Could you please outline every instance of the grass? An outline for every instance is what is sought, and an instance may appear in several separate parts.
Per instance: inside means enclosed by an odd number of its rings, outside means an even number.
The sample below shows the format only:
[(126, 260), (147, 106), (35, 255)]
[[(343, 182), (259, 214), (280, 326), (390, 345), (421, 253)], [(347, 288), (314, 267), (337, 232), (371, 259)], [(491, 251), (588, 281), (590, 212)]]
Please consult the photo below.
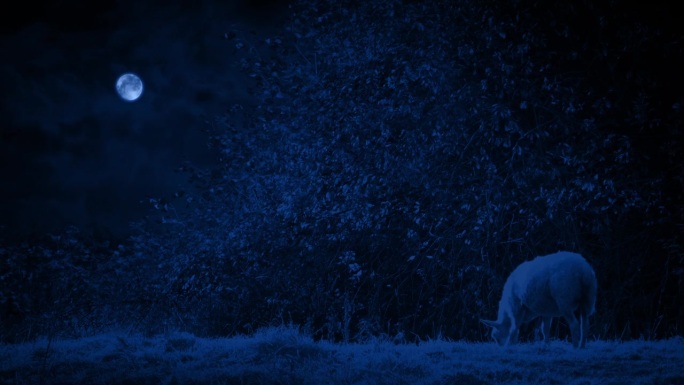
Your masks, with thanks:
[(684, 338), (657, 341), (592, 341), (585, 350), (575, 350), (566, 341), (526, 344), (502, 349), (491, 343), (476, 343), (437, 341), (396, 345), (388, 341), (376, 340), (362, 344), (336, 344), (324, 341), (314, 341), (294, 328), (266, 328), (251, 336), (212, 339), (196, 337), (186, 333), (173, 333), (152, 337), (122, 333), (103, 334), (75, 340), (59, 340), (49, 341), (0, 346), (0, 383), (17, 385), (30, 384), (331, 384), (622, 384), (684, 384)]

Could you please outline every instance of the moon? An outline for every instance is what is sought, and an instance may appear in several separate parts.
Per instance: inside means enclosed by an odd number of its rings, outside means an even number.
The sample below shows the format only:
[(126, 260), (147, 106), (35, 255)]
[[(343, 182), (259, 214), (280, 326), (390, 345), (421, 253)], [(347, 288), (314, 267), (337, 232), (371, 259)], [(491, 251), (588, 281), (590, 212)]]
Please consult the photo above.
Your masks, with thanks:
[(116, 89), (118, 93), (121, 98), (127, 101), (134, 101), (140, 97), (143, 91), (143, 83), (141, 79), (136, 75), (132, 73), (125, 73), (118, 78), (116, 84)]

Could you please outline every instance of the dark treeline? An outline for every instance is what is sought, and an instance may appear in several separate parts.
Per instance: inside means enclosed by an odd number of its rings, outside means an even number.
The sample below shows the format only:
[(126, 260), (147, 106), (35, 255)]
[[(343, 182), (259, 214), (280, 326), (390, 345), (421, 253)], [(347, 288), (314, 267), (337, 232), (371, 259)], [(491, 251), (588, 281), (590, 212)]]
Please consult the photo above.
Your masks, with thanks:
[[(597, 312), (592, 321), (592, 335), (601, 338), (664, 338), (684, 331), (684, 240), (682, 107), (683, 40), (667, 8), (628, 8), (623, 2), (443, 1), (353, 1), (319, 0), (292, 3), (290, 20), (280, 34), (258, 40), (249, 33), (233, 30), (225, 36), (234, 42), (236, 59), (253, 81), (253, 93), (260, 105), (234, 105), (206, 125), (211, 145), (221, 162), (211, 170), (182, 165), (197, 190), (177, 191), (150, 201), (150, 213), (134, 225), (133, 236), (124, 240), (92, 239), (85, 229), (66, 228), (63, 233), (5, 240), (0, 251), (1, 334), (4, 341), (24, 341), (45, 334), (76, 335), (122, 326), (151, 333), (180, 328), (200, 335), (231, 335), (274, 324), (293, 323), (321, 338), (347, 341), (382, 335), (410, 340), (440, 337), (484, 341), (487, 332), (478, 319), (494, 317), (503, 284), (509, 272), (522, 261), (563, 249), (582, 253), (596, 270), (599, 286)], [(563, 338), (568, 332), (556, 325), (554, 333)]]

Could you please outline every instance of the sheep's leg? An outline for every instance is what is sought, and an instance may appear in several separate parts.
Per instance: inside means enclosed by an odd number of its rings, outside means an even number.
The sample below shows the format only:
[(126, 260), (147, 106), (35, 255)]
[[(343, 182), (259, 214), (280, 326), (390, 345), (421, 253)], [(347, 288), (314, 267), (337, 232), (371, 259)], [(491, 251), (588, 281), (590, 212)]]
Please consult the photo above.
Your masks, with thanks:
[(574, 349), (579, 347), (581, 334), (580, 323), (572, 311), (566, 311), (563, 316), (568, 323), (571, 331), (572, 341)]
[(581, 335), (580, 348), (585, 348), (586, 344), (586, 340), (589, 332), (589, 323), (588, 316), (585, 311), (580, 314), (581, 322)]
[(552, 321), (552, 317), (542, 317), (541, 326), (541, 330), (544, 342), (548, 342), (550, 338), (550, 329)]
[(511, 327), (511, 329), (509, 331), (509, 336), (508, 343), (509, 345), (513, 345), (518, 343), (519, 331), (520, 330), (516, 327)]

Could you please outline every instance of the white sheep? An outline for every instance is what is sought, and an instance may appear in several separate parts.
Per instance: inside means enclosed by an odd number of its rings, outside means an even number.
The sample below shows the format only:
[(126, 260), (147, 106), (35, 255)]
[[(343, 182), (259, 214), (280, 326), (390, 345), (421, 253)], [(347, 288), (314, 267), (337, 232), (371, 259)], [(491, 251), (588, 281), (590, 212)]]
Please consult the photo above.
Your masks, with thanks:
[[(504, 346), (517, 343), (520, 325), (542, 316), (542, 330), (544, 341), (548, 339), (552, 318), (563, 316), (571, 329), (573, 347), (585, 347), (589, 326), (588, 318), (595, 310), (597, 283), (594, 270), (580, 254), (560, 251), (556, 253), (539, 257), (521, 264), (510, 274), (504, 286), (496, 321), (482, 320), (484, 324), (492, 327), (492, 337), (499, 345)], [(578, 311), (580, 320), (575, 316)]]

